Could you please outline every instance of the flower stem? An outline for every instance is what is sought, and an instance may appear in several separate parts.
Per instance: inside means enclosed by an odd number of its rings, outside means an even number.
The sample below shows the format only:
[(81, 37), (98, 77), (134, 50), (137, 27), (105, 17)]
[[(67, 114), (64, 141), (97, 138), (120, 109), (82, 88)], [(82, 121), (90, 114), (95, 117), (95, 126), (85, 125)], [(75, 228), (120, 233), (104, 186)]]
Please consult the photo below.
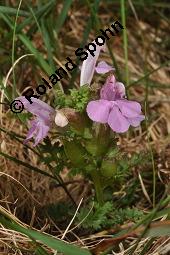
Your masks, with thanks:
[(126, 0), (121, 0), (121, 14), (122, 24), (124, 28), (123, 31), (123, 43), (124, 51), (125, 63), (125, 67), (126, 81), (128, 87), (129, 85), (129, 76), (128, 61), (128, 40), (127, 36), (126, 21), (126, 13), (125, 8), (126, 10), (125, 1)]
[(100, 176), (97, 170), (96, 169), (91, 172), (91, 176), (93, 181), (96, 194), (96, 198), (99, 204), (102, 205), (103, 205), (104, 201), (103, 196), (103, 190), (102, 188)]

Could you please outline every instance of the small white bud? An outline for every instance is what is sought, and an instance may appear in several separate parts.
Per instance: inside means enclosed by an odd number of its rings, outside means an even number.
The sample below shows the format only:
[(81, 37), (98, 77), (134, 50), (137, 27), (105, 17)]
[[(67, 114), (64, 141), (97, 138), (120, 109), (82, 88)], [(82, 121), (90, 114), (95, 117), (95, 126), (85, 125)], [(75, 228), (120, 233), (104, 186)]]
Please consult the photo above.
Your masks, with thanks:
[(64, 127), (68, 124), (68, 120), (63, 113), (62, 113), (58, 110), (56, 110), (55, 122), (57, 126)]

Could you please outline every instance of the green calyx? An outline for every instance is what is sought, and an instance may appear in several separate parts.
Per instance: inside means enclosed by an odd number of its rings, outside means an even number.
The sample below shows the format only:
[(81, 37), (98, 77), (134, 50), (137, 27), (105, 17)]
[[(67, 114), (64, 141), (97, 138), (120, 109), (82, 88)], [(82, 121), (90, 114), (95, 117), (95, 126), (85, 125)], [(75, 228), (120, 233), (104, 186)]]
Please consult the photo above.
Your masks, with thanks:
[(64, 150), (67, 157), (70, 161), (72, 165), (77, 167), (81, 167), (86, 165), (86, 158), (85, 160), (86, 151), (81, 144), (75, 141), (66, 141), (66, 140), (63, 142), (64, 146)]
[(102, 175), (105, 177), (111, 178), (112, 177), (113, 177), (116, 172), (117, 168), (117, 164), (116, 163), (109, 160), (103, 160), (103, 162), (102, 162), (100, 170)]

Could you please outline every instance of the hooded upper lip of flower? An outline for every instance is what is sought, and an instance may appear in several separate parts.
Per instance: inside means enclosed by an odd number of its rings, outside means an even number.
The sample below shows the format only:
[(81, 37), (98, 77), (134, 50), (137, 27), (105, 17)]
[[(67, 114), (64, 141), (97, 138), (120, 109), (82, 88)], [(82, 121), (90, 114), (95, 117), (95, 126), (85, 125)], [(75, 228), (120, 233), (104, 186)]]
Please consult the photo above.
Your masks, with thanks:
[(24, 108), (31, 113), (37, 117), (29, 123), (32, 125), (28, 132), (27, 136), (24, 142), (25, 143), (27, 143), (30, 139), (34, 137), (35, 141), (34, 146), (35, 146), (43, 140), (47, 135), (53, 122), (55, 121), (56, 125), (63, 127), (64, 126), (68, 124), (68, 121), (67, 121), (65, 116), (61, 114), (57, 110), (57, 115), (55, 110), (50, 106), (42, 101), (33, 97), (31, 99), (33, 103), (31, 105), (30, 102), (23, 96), (16, 98), (19, 100), (24, 104)]
[[(98, 73), (103, 73), (103, 74), (115, 69), (113, 67), (109, 65), (104, 61), (99, 62), (97, 66), (96, 67), (96, 63), (100, 53), (100, 51), (105, 49), (105, 45), (102, 46), (96, 45), (96, 49), (95, 56), (89, 55), (86, 60), (84, 60), (82, 65), (81, 67), (80, 82), (80, 86), (82, 86), (86, 84), (89, 84), (89, 86), (91, 82), (95, 71)], [(93, 42), (94, 44), (96, 43), (94, 42)]]
[(112, 75), (107, 78), (106, 82), (100, 92), (100, 99), (98, 100), (89, 102), (86, 110), (89, 117), (91, 120), (102, 123), (108, 123), (112, 130), (118, 133), (122, 133), (127, 131), (130, 125), (137, 127), (144, 118), (144, 115), (141, 114), (141, 107), (139, 103), (134, 101), (130, 101), (124, 98), (125, 96), (125, 86), (121, 83), (116, 81), (115, 77)]

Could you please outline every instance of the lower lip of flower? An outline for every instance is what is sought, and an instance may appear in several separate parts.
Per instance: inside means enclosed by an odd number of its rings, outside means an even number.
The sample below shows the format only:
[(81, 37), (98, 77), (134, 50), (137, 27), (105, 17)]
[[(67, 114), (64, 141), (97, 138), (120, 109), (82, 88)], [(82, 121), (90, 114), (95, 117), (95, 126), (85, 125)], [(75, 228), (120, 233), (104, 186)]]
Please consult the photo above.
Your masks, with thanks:
[(113, 106), (118, 106), (117, 102), (115, 101), (110, 101), (113, 108)]

